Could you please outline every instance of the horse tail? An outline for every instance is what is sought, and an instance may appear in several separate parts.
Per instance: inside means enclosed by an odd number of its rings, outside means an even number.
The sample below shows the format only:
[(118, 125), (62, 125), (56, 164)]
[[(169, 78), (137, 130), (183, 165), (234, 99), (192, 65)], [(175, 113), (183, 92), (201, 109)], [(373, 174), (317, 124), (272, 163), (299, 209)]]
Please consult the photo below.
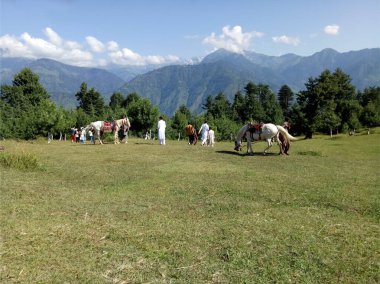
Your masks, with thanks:
[(288, 139), (291, 141), (295, 141), (299, 140), (298, 138), (294, 137), (290, 134), (288, 132), (285, 128), (279, 125), (276, 125), (276, 126), (281, 133)]

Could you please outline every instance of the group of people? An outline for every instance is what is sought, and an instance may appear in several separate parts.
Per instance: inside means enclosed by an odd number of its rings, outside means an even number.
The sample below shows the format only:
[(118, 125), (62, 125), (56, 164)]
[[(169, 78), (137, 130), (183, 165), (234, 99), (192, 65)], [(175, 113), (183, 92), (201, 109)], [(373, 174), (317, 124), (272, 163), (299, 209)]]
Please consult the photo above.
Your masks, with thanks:
[[(198, 133), (200, 136), (201, 134), (201, 145), (204, 146), (211, 146), (213, 147), (215, 143), (215, 134), (214, 132), (208, 124), (206, 120), (201, 126), (198, 132), (196, 130), (190, 122), (188, 124), (185, 128), (185, 130), (189, 140), (189, 145), (196, 145), (196, 144), (198, 140)], [(158, 140), (160, 145), (165, 145), (166, 143), (165, 134), (166, 126), (166, 122), (164, 121), (162, 116), (160, 116), (159, 119), (157, 126), (158, 130)]]
[[(189, 145), (196, 145), (198, 140), (198, 135), (200, 135), (201, 143), (202, 146), (215, 146), (215, 134), (213, 130), (208, 124), (206, 119), (201, 126), (198, 132), (196, 130), (193, 125), (189, 122), (185, 128), (186, 134), (188, 137), (188, 141)], [(71, 139), (72, 143), (77, 143), (86, 144), (86, 130), (83, 126), (80, 130), (76, 128), (71, 128)], [(160, 145), (166, 145), (166, 136), (165, 138), (166, 123), (161, 115), (157, 124), (158, 132), (158, 140)], [(88, 129), (88, 133), (90, 140), (90, 144), (94, 144), (94, 137), (92, 129)], [(283, 126), (287, 131), (291, 127), (286, 120)]]
[[(77, 143), (86, 144), (86, 129), (83, 127), (79, 129), (77, 128), (71, 128), (71, 142), (73, 143)], [(94, 144), (94, 137), (93, 132), (90, 128), (88, 131), (88, 135), (90, 140), (90, 144)]]
[(207, 121), (204, 121), (199, 130), (198, 133), (191, 123), (189, 122), (185, 129), (189, 139), (189, 145), (196, 145), (196, 144), (198, 140), (198, 134), (201, 135), (201, 145), (203, 146), (208, 145), (206, 146), (211, 146), (213, 147), (215, 143), (215, 134), (214, 132), (208, 124)]

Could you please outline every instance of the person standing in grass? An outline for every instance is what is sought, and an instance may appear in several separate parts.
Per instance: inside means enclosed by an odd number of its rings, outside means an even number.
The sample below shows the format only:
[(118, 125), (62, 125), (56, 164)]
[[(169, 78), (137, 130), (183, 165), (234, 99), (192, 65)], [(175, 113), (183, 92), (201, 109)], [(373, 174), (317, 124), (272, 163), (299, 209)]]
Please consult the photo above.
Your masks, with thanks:
[(80, 133), (80, 132), (76, 127), (75, 132), (75, 139), (76, 143), (79, 143)]
[(213, 147), (215, 143), (215, 136), (214, 132), (211, 128), (210, 126), (208, 133), (208, 146), (212, 146)]
[(201, 134), (201, 141), (202, 139), (201, 145), (204, 146), (202, 145), (207, 145), (207, 140), (209, 128), (209, 126), (206, 120), (205, 120), (200, 129), (198, 134)]
[(81, 130), (80, 139), (81, 140), (81, 144), (86, 144), (86, 132), (84, 128), (82, 126)]
[(94, 144), (94, 138), (93, 134), (92, 129), (89, 129), (88, 133), (89, 135), (90, 140), (90, 144)]
[(196, 145), (198, 137), (197, 138), (197, 133), (194, 127), (192, 126), (190, 122), (189, 122), (185, 129), (187, 136), (188, 134), (189, 141), (189, 145)]
[(76, 142), (76, 138), (75, 134), (76, 132), (75, 128), (71, 128), (71, 141), (72, 143)]
[(159, 143), (160, 145), (164, 145), (166, 144), (165, 137), (166, 122), (164, 121), (162, 116), (160, 116), (159, 119), (158, 126), (157, 124), (158, 132), (158, 137)]

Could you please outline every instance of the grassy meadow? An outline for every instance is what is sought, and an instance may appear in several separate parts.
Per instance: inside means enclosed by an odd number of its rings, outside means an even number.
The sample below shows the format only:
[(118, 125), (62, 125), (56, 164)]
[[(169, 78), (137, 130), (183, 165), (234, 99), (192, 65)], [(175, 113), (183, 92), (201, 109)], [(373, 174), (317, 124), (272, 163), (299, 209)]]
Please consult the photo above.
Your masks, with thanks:
[(288, 156), (279, 156), (276, 144), (267, 156), (261, 155), (266, 143), (254, 144), (255, 156), (233, 152), (233, 142), (217, 142), (215, 147), (190, 146), (184, 141), (167, 141), (167, 146), (159, 146), (157, 142), (134, 138), (127, 144), (83, 145), (57, 141), (48, 144), (46, 140), (28, 141), (1, 141), (4, 151), (0, 152), (0, 218), (0, 283), (380, 283), (380, 129), (375, 134), (350, 136), (344, 135), (334, 137), (318, 136), (311, 140), (302, 140), (292, 143)]

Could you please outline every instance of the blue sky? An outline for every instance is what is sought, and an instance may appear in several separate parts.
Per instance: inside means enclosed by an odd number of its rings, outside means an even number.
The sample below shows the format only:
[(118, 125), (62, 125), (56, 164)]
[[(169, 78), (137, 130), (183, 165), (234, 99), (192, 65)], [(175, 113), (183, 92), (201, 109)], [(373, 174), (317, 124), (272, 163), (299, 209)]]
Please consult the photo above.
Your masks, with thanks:
[(122, 65), (135, 65), (177, 63), (197, 57), (202, 57), (219, 48), (223, 48), (237, 52), (248, 50), (275, 56), (291, 53), (304, 56), (310, 55), (325, 48), (332, 48), (340, 52), (380, 47), (380, 0), (226, 0), (0, 0), (0, 52), (2, 56), (11, 57), (50, 58), (69, 64), (81, 66), (103, 66), (111, 63)]

